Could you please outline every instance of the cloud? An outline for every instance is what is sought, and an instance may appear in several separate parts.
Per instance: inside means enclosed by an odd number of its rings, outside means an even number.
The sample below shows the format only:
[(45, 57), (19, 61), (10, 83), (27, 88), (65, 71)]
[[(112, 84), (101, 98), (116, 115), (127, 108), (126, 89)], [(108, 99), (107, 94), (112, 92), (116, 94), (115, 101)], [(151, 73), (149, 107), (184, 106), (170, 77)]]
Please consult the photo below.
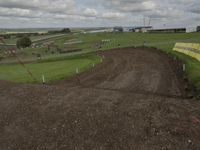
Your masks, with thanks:
[(189, 11), (196, 14), (200, 14), (200, 2), (196, 2), (195, 0), (195, 2), (190, 4), (188, 8)]
[(111, 19), (120, 19), (124, 17), (124, 15), (118, 12), (107, 12), (102, 14), (102, 18)]
[(160, 18), (167, 19), (172, 19), (179, 18), (184, 16), (184, 11), (177, 10), (177, 9), (170, 8), (166, 8), (164, 9), (158, 9), (152, 12), (151, 15), (148, 16), (151, 18), (158, 18), (156, 19)]
[(26, 9), (13, 8), (9, 9), (10, 8), (4, 8), (0, 7), (0, 15), (6, 17), (18, 17), (31, 18), (35, 17), (36, 14), (33, 15), (31, 12), (33, 11)]
[(33, 0), (29, 1), (25, 0), (0, 0), (0, 6), (6, 8), (17, 8), (22, 9), (39, 10), (49, 12), (59, 12), (64, 11), (73, 7), (75, 3), (74, 0), (42, 0)]
[(142, 1), (142, 6), (147, 10), (151, 10), (155, 9), (156, 4), (154, 2), (150, 1), (144, 1), (143, 3)]
[(0, 19), (1, 17), (0, 27), (7, 27), (8, 24), (10, 27), (14, 27), (18, 26), (20, 27), (33, 26), (31, 27), (46, 26), (51, 27), (58, 26), (99, 26), (122, 25), (126, 26), (135, 25), (142, 25), (144, 17), (152, 17), (152, 25), (157, 26), (161, 24), (169, 24), (177, 27), (185, 24), (185, 25), (189, 24), (196, 25), (199, 23), (200, 13), (200, 1), (198, 0), (133, 0), (66, 0), (30, 0), (32, 1), (24, 0), (0, 0)]
[(89, 17), (96, 17), (98, 13), (97, 12), (95, 9), (88, 8), (83, 11), (84, 16)]
[(111, 0), (107, 2), (105, 1), (107, 0), (102, 0), (103, 2), (103, 6), (106, 8), (111, 8), (116, 11), (129, 12), (139, 12), (146, 11), (154, 9), (156, 5), (153, 1), (143, 0)]

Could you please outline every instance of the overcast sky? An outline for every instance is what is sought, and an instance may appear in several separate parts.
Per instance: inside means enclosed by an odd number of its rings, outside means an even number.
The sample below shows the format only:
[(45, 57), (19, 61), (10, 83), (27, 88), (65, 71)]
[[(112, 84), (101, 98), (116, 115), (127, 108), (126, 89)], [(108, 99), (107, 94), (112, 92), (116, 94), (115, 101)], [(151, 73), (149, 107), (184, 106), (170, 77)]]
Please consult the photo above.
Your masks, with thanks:
[(148, 18), (151, 18), (151, 25), (157, 28), (170, 27), (190, 27), (200, 25), (200, 0), (29, 0), (0, 0), (0, 28), (16, 28), (23, 27), (21, 28), (48, 27), (93, 27), (122, 25), (125, 26), (136, 26), (144, 24), (144, 18), (146, 18), (146, 26), (150, 23)]

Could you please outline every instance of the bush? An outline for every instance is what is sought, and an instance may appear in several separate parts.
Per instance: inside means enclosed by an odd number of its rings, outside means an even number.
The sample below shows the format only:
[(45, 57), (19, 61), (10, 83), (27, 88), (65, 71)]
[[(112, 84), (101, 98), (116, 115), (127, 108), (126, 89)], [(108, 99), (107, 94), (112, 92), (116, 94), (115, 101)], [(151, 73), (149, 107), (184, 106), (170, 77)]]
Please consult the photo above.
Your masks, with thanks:
[(61, 30), (61, 33), (70, 33), (72, 31), (68, 28), (65, 28)]
[(56, 34), (61, 33), (62, 34), (71, 33), (71, 30), (69, 28), (65, 28), (61, 30), (52, 30), (47, 32), (50, 34)]
[(18, 49), (19, 48), (23, 48), (30, 47), (32, 43), (29, 37), (23, 37), (19, 39), (20, 40), (17, 40), (16, 44)]

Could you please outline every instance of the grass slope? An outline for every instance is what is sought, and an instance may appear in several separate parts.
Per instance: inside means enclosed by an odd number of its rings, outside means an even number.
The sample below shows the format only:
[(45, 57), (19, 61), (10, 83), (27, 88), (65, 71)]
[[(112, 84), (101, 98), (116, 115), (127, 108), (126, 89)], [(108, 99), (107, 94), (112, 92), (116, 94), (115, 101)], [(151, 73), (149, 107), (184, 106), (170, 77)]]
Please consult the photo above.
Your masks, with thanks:
[[(48, 82), (65, 78), (71, 76), (76, 73), (76, 68), (78, 68), (80, 72), (90, 68), (95, 64), (99, 63), (100, 62), (100, 58), (94, 54), (87, 54), (83, 55), (80, 55), (68, 57), (64, 57), (61, 59), (51, 59), (39, 62), (40, 63), (34, 63), (26, 64), (25, 66), (31, 71), (33, 75), (37, 80), (37, 82), (42, 82), (42, 75), (45, 75), (45, 78)], [(27, 73), (25, 69), (20, 65), (13, 64), (11, 65), (0, 65), (0, 79), (3, 80), (7, 80), (15, 82), (35, 82)]]

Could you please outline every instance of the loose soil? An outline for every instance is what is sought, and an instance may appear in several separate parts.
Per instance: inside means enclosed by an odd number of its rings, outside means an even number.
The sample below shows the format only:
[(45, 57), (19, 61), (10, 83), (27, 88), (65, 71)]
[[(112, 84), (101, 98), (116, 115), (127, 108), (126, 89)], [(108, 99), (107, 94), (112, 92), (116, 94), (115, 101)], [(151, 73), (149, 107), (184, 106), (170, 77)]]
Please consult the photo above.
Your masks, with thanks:
[(182, 67), (181, 63), (154, 49), (138, 49), (128, 48), (126, 49), (117, 49), (97, 53), (103, 58), (103, 62), (89, 71), (80, 74), (74, 77), (48, 85), (40, 85), (20, 84), (0, 81), (0, 150), (170, 150), (194, 150), (200, 150), (200, 101), (187, 98), (189, 93), (185, 90), (189, 88), (183, 77)]

